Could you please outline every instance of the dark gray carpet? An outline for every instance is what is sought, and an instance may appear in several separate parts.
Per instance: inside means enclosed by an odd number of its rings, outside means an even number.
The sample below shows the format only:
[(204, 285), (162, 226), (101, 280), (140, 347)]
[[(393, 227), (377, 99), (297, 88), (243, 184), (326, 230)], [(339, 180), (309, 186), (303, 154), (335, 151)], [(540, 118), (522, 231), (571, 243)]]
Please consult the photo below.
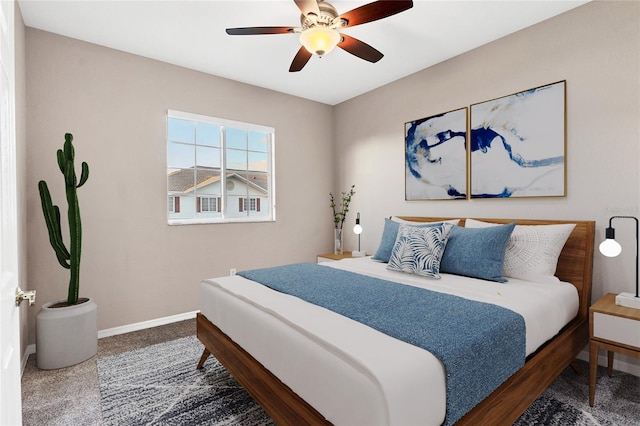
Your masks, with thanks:
[[(102, 415), (105, 424), (122, 426), (135, 425), (243, 425), (252, 426), (273, 425), (272, 421), (253, 400), (211, 355), (202, 370), (194, 369), (203, 349), (196, 337), (190, 336), (138, 350), (97, 359)], [(519, 426), (542, 425), (628, 426), (640, 424), (640, 377), (617, 372), (613, 377), (607, 377), (604, 367), (599, 370), (595, 407), (588, 406), (588, 365), (580, 360), (584, 373), (578, 377), (569, 367), (532, 405), (514, 425)]]

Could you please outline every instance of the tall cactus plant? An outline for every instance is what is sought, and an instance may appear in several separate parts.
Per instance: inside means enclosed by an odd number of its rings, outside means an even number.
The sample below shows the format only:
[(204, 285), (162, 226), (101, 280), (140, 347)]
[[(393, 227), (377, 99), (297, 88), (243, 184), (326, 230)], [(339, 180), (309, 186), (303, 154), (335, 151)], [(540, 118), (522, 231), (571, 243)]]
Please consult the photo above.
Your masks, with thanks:
[(77, 193), (77, 188), (81, 187), (87, 180), (89, 176), (89, 168), (86, 162), (82, 162), (81, 169), (81, 176), (79, 182), (75, 173), (73, 135), (66, 132), (63, 149), (58, 149), (57, 154), (58, 165), (64, 177), (68, 207), (68, 218), (70, 238), (68, 250), (63, 240), (60, 222), (60, 210), (57, 205), (53, 205), (47, 184), (43, 179), (38, 184), (42, 208), (49, 235), (49, 240), (61, 265), (66, 269), (70, 269), (70, 278), (67, 301), (68, 306), (78, 304), (79, 286), (79, 277), (81, 253), (82, 229)]

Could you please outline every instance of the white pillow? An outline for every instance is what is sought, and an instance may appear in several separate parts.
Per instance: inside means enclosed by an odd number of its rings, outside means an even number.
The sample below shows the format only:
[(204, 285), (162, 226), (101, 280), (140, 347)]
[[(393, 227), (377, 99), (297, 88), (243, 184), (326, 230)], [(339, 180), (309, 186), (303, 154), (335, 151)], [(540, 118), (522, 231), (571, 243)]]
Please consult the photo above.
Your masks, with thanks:
[[(559, 256), (569, 236), (576, 224), (559, 224), (555, 225), (516, 225), (511, 235), (506, 249), (503, 270), (503, 276), (536, 282), (556, 283), (560, 280), (555, 277), (555, 273)], [(478, 228), (499, 225), (466, 218), (465, 227), (472, 228)]]

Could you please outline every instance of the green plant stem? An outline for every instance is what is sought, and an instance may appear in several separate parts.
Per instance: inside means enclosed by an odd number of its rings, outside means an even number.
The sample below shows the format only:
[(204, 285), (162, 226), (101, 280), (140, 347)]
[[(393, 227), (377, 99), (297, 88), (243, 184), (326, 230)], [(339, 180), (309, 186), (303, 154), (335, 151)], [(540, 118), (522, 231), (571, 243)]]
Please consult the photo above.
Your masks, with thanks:
[(66, 197), (68, 206), (68, 218), (70, 238), (68, 250), (65, 245), (62, 238), (60, 222), (60, 211), (57, 205), (53, 205), (48, 187), (44, 180), (38, 183), (42, 208), (49, 235), (49, 239), (60, 264), (65, 268), (70, 270), (70, 277), (67, 301), (68, 306), (78, 304), (79, 294), (81, 249), (82, 237), (82, 230), (79, 206), (77, 194), (77, 188), (83, 185), (89, 177), (89, 166), (83, 161), (81, 168), (81, 175), (79, 183), (75, 171), (74, 161), (75, 151), (72, 143), (73, 137), (70, 133), (66, 133), (63, 149), (58, 149), (56, 153), (58, 166), (64, 177)]
[(348, 192), (342, 192), (342, 198), (340, 206), (341, 210), (336, 213), (336, 206), (333, 194), (330, 191), (330, 206), (333, 212), (335, 228), (342, 230), (345, 219), (347, 214), (349, 210), (349, 206), (351, 199), (355, 193), (355, 185), (352, 185)]

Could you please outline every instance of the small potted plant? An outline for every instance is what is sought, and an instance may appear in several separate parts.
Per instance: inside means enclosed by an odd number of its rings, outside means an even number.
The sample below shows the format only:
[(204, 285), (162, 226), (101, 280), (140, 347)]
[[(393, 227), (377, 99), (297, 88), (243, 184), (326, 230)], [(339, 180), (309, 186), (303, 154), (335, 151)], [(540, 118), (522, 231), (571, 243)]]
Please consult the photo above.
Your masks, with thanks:
[[(352, 185), (348, 192), (342, 192), (342, 198), (338, 207), (335, 203), (334, 196), (330, 191), (330, 207), (332, 208), (334, 219), (334, 254), (339, 255), (343, 255), (343, 226), (346, 215), (349, 210), (349, 206), (352, 197), (355, 193), (355, 185)], [(337, 206), (339, 210), (335, 210)]]
[(97, 351), (97, 305), (89, 298), (79, 298), (80, 268), (82, 237), (82, 228), (77, 193), (77, 189), (86, 183), (89, 176), (89, 168), (86, 162), (82, 162), (80, 180), (77, 179), (74, 161), (75, 153), (72, 134), (66, 133), (63, 148), (57, 150), (57, 163), (64, 178), (68, 208), (69, 246), (65, 245), (62, 235), (60, 208), (53, 204), (47, 183), (43, 180), (38, 183), (42, 209), (49, 236), (50, 243), (61, 266), (70, 272), (67, 299), (46, 303), (36, 317), (36, 342), (37, 364), (40, 369), (51, 369), (67, 367), (83, 361), (93, 356)]

